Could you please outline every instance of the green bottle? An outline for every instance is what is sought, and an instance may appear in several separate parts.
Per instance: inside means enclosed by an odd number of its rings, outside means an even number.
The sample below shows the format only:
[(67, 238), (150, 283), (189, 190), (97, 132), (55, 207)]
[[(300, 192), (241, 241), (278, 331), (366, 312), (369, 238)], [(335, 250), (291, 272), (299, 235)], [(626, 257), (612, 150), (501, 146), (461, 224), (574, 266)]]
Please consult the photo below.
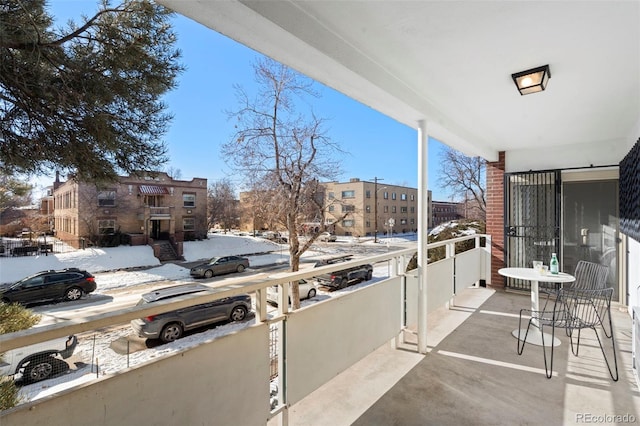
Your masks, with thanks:
[(559, 272), (559, 263), (557, 258), (556, 253), (552, 253), (552, 256), (550, 262), (550, 272), (557, 275)]

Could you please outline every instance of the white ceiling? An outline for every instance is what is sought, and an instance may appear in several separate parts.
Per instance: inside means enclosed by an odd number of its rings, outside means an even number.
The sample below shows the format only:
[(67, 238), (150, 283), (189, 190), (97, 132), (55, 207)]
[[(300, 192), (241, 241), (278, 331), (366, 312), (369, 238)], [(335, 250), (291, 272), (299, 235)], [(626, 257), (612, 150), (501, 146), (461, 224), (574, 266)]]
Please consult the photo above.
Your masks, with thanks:
[[(496, 161), (498, 151), (581, 145), (611, 146), (627, 144), (640, 119), (640, 1), (517, 1), (278, 1), (158, 0), (164, 5), (277, 60), (413, 128), (417, 128), (418, 120), (426, 120), (429, 134), (466, 153)], [(551, 78), (545, 92), (520, 97), (510, 74), (546, 64), (550, 64)]]

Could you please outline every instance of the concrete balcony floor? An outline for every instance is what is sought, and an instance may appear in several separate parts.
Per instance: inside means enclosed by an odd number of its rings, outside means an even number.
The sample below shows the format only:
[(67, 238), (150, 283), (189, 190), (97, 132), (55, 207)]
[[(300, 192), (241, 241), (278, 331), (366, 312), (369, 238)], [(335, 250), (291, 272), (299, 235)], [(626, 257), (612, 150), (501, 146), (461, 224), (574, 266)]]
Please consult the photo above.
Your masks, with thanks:
[[(640, 393), (631, 368), (632, 319), (618, 305), (612, 306), (620, 378), (618, 382), (611, 380), (593, 331), (587, 329), (582, 333), (579, 357), (572, 355), (568, 336), (560, 332), (561, 345), (557, 347), (554, 356), (554, 377), (546, 379), (542, 347), (528, 344), (520, 357), (516, 350), (516, 340), (510, 333), (518, 327), (519, 310), (530, 305), (530, 295), (489, 290), (484, 288), (468, 288), (459, 293), (451, 309), (442, 309), (431, 314), (428, 319), (428, 344), (430, 352), (425, 356), (415, 353), (415, 336), (408, 332), (400, 349), (385, 345), (289, 409), (289, 425), (442, 425), (446, 424), (501, 425), (566, 425), (586, 423), (615, 424), (640, 422)], [(268, 424), (276, 424), (273, 418)]]

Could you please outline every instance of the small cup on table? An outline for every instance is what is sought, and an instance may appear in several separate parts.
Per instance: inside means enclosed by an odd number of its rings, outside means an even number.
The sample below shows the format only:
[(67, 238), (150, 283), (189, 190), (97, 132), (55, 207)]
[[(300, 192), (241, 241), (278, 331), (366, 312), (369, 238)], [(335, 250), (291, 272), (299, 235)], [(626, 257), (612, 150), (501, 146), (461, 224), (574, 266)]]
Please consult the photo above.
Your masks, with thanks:
[(542, 273), (542, 269), (543, 263), (542, 261), (533, 261), (533, 268), (536, 272), (540, 274)]

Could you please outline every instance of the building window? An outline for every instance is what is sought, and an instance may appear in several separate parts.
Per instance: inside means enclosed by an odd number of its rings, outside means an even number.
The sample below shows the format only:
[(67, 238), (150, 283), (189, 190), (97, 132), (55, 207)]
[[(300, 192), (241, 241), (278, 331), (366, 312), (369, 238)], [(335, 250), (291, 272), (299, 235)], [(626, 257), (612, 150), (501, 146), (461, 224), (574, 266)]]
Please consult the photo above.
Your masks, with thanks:
[(183, 230), (186, 231), (195, 231), (195, 218), (183, 218)]
[(400, 224), (402, 225), (406, 225), (407, 223), (407, 219), (404, 219), (404, 218), (400, 220)]
[(354, 212), (355, 210), (355, 206), (353, 205), (342, 205), (342, 212)]
[(347, 191), (342, 191), (342, 199), (351, 198), (355, 198), (355, 191), (353, 190), (349, 190)]
[(413, 194), (410, 195), (410, 200), (413, 201), (415, 200), (415, 195)]
[(365, 206), (365, 211), (368, 213), (372, 212), (371, 211), (371, 207), (368, 205)]
[(413, 213), (415, 213), (415, 207), (413, 206), (410, 207), (410, 212)]
[(366, 198), (371, 198), (371, 192), (370, 190), (366, 190), (365, 195)]
[(184, 195), (183, 193), (183, 206), (186, 207), (195, 207), (196, 203), (196, 195), (194, 194), (185, 193)]
[(392, 213), (396, 213), (396, 206), (392, 206)]
[(388, 199), (389, 197), (389, 195), (387, 191), (384, 191), (383, 193), (383, 197), (384, 199)]
[(410, 222), (412, 225), (415, 224), (415, 220), (416, 219), (412, 218), (411, 217)]
[(328, 195), (328, 199), (332, 200), (333, 198), (334, 200), (335, 196), (334, 192), (329, 192)]
[(392, 192), (392, 200), (396, 200), (396, 193), (394, 192)]
[(365, 223), (365, 227), (370, 228), (371, 226), (371, 225), (370, 221), (366, 221)]
[(344, 220), (343, 222), (343, 226), (346, 227), (354, 227), (355, 225), (355, 221), (353, 220)]
[[(98, 205), (102, 207), (113, 207), (115, 206), (115, 202), (116, 192), (114, 191), (99, 191), (98, 194)], [(71, 204), (69, 201), (69, 205)]]
[(335, 208), (335, 206), (334, 205), (330, 205), (328, 208), (329, 213), (330, 212), (334, 212)]
[(400, 208), (400, 212), (403, 213), (407, 213), (408, 209), (406, 206), (401, 206)]
[(401, 198), (402, 201), (406, 201), (407, 199), (407, 194), (403, 193), (402, 193), (400, 198)]
[(113, 219), (104, 219), (102, 220), (98, 220), (98, 232), (101, 236), (102, 235), (114, 234), (116, 229), (116, 221)]
[(388, 213), (389, 209), (388, 206), (385, 205), (383, 208), (383, 212), (386, 213)]

